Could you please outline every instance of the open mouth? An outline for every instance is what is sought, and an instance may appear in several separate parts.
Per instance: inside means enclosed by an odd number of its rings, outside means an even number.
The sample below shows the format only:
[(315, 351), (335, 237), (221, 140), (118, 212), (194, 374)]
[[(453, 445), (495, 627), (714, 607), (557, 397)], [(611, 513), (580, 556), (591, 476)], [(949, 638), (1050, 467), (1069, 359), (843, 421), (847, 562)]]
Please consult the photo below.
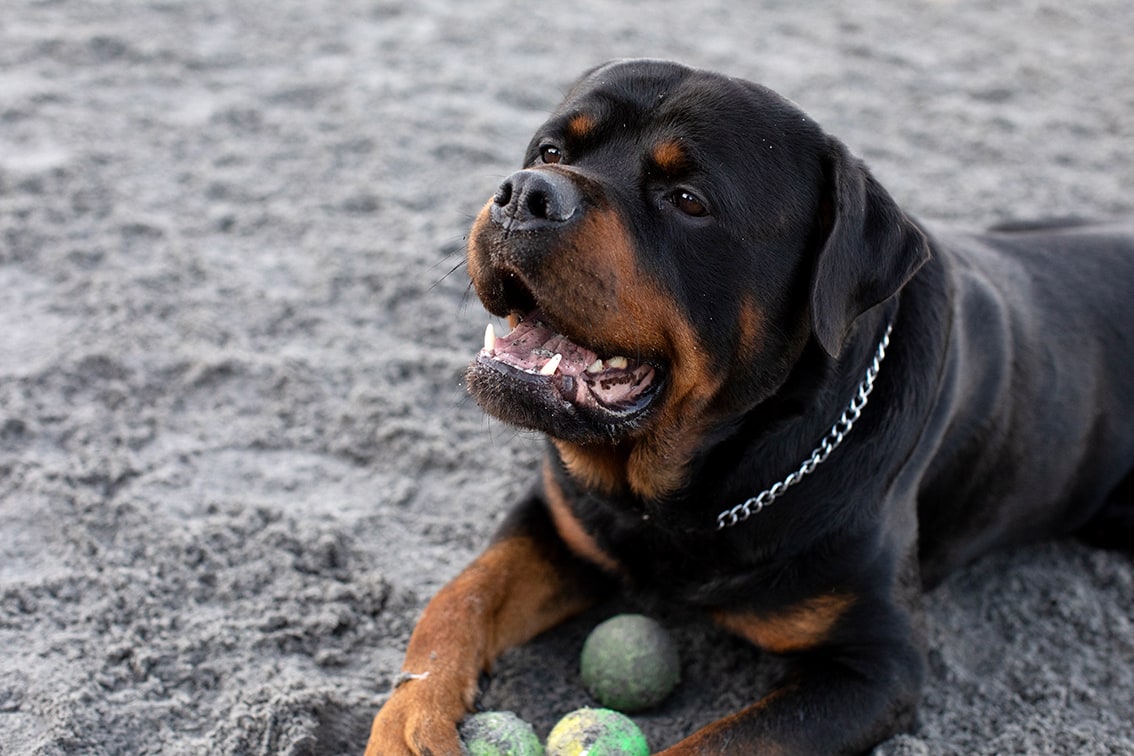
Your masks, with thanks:
[(473, 367), (489, 368), (506, 380), (519, 382), (523, 395), (541, 394), (549, 410), (573, 409), (583, 416), (607, 425), (636, 418), (651, 402), (660, 383), (660, 369), (650, 362), (619, 355), (603, 356), (574, 342), (551, 327), (542, 311), (536, 309), (526, 314), (507, 335), (497, 336), (491, 323), (486, 330), (484, 345)]

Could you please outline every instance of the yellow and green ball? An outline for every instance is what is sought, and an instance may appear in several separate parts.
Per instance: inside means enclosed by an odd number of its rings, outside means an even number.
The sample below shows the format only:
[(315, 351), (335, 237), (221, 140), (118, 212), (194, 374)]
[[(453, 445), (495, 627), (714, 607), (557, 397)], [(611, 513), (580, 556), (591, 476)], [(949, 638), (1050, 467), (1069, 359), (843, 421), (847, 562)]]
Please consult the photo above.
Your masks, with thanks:
[(547, 739), (547, 756), (649, 756), (650, 752), (646, 739), (634, 722), (624, 715), (614, 710), (583, 708), (566, 715), (553, 728)]
[(531, 725), (513, 713), (505, 711), (480, 712), (466, 718), (460, 726), (461, 738), (470, 756), (544, 756), (545, 751)]

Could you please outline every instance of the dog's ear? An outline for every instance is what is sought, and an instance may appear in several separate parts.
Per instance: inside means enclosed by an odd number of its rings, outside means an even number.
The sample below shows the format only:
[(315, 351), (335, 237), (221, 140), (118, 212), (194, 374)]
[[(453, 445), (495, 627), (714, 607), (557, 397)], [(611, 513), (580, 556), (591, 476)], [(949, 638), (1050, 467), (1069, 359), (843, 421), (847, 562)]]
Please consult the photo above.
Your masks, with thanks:
[(812, 331), (824, 350), (833, 357), (838, 355), (855, 319), (862, 313), (897, 293), (929, 258), (929, 247), (925, 235), (902, 211), (861, 162), (836, 140), (830, 139), (826, 164), (827, 178), (821, 222), (829, 231), (817, 257), (811, 282), (810, 301)]

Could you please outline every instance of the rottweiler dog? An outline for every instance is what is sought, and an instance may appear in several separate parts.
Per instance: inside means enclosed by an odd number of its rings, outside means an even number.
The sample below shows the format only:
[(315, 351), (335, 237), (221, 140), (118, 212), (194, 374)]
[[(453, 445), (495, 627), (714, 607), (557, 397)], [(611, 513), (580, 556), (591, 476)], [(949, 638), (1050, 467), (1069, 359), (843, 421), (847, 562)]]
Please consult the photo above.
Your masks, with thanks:
[(487, 550), (429, 602), (410, 640), (403, 672), (373, 725), (368, 755), (459, 754), (457, 724), (474, 704), (479, 676), (503, 649), (525, 641), (587, 607), (614, 585), (693, 607), (763, 650), (786, 656), (788, 676), (762, 699), (661, 751), (665, 754), (859, 753), (913, 724), (927, 667), (920, 593), (950, 571), (993, 549), (1053, 535), (1080, 534), (1113, 548), (1134, 546), (1134, 225), (1043, 221), (970, 234), (931, 230), (902, 211), (857, 158), (790, 102), (759, 85), (666, 62), (643, 60), (610, 63), (585, 74), (531, 141), (521, 170), (505, 180), (477, 217), (469, 236), (467, 270), (487, 311), (507, 319), (511, 332), (487, 337), (467, 372), (467, 388), (489, 414), (549, 437), (539, 481), (511, 512)]

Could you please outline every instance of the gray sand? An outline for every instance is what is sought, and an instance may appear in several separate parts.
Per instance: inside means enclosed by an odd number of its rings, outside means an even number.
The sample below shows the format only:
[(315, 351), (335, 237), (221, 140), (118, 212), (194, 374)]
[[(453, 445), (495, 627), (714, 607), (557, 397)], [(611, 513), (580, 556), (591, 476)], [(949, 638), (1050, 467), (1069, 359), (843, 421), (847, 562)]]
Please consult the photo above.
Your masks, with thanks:
[[(0, 16), (0, 754), (359, 754), (373, 713), (385, 696), (415, 618), (430, 595), (482, 547), (509, 501), (535, 471), (539, 441), (486, 419), (461, 388), (461, 376), (487, 322), (461, 267), (464, 230), (575, 74), (609, 57), (672, 57), (762, 82), (790, 96), (867, 160), (895, 197), (915, 215), (969, 226), (1045, 214), (1113, 217), (1134, 212), (1134, 8), (1128, 0), (810, 3), (651, 2), (478, 2), (142, 0), (138, 2), (5, 1)], [(932, 669), (919, 728), (881, 748), (895, 754), (1134, 754), (1134, 568), (1130, 556), (1047, 543), (981, 561), (928, 596)], [(684, 683), (667, 706), (637, 719), (658, 749), (756, 696), (776, 666), (695, 618), (669, 617), (685, 658)], [(484, 704), (519, 711), (544, 735), (560, 714), (587, 702), (575, 668), (582, 636), (609, 606), (503, 657)]]

